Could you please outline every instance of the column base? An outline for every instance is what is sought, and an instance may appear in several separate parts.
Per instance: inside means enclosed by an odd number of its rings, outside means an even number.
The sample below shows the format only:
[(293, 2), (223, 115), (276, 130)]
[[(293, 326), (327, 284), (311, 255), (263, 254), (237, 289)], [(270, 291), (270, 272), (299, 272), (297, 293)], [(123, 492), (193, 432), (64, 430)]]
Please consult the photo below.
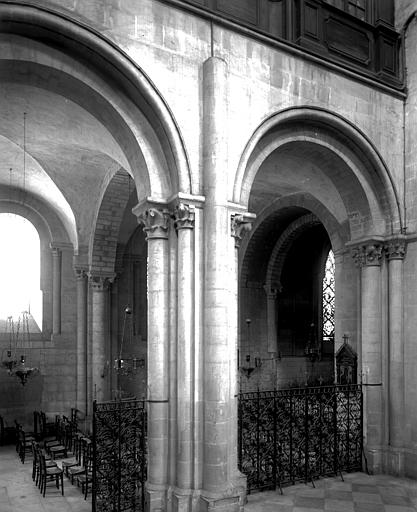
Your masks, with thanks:
[(405, 472), (405, 450), (402, 448), (398, 448), (389, 446), (386, 453), (386, 469), (389, 474), (395, 476), (404, 476)]
[(200, 491), (196, 491), (191, 489), (183, 489), (175, 487), (168, 488), (168, 512), (198, 512), (198, 505), (200, 497)]
[(366, 458), (364, 462), (364, 469), (367, 469), (370, 474), (380, 474), (384, 472), (384, 462), (385, 456), (384, 450), (380, 447), (364, 447), (364, 452)]
[(202, 491), (199, 505), (198, 512), (243, 512), (246, 501), (246, 495), (247, 479), (245, 475), (239, 473), (233, 481), (230, 487), (221, 491), (217, 492)]
[(146, 512), (167, 512), (167, 490), (166, 486), (159, 485), (146, 483), (145, 490), (145, 508)]

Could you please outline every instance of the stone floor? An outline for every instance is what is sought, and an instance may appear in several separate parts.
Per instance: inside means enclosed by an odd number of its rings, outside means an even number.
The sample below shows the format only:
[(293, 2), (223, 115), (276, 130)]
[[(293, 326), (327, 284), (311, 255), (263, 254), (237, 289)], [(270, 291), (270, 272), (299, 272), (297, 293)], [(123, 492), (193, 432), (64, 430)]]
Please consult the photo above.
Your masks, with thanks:
[(0, 448), (0, 512), (91, 512), (91, 494), (85, 501), (80, 489), (72, 485), (68, 479), (64, 477), (64, 496), (61, 495), (61, 490), (59, 490), (52, 484), (48, 484), (45, 498), (42, 497), (36, 485), (32, 480), (32, 458), (30, 457), (26, 460), (25, 465), (21, 463), (13, 446), (4, 446)]
[(245, 507), (245, 512), (382, 512), (417, 512), (417, 482), (383, 475), (372, 476), (361, 473), (343, 474), (344, 482), (340, 478), (328, 478), (315, 481), (316, 489), (310, 484), (306, 485), (300, 484), (283, 488), (283, 496), (278, 492), (271, 491), (248, 495), (248, 503)]
[[(413, 512), (417, 512), (417, 482), (383, 475), (371, 476), (362, 473), (344, 474), (344, 483), (339, 477), (316, 480), (314, 489), (311, 484), (301, 484), (283, 488), (284, 495), (272, 491), (250, 494), (244, 512)], [(71, 485), (68, 479), (64, 479), (64, 498), (53, 485), (48, 487), (45, 499), (41, 496), (31, 477), (32, 463), (30, 457), (23, 466), (18, 458), (13, 446), (0, 447), (0, 512), (91, 512), (91, 496), (85, 501), (78, 487)]]

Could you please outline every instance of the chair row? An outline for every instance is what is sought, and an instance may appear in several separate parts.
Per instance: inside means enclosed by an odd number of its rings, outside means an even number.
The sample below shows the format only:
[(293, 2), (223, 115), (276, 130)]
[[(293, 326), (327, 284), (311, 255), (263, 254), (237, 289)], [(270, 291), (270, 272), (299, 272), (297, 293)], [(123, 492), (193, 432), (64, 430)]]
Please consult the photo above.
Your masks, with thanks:
[[(75, 428), (74, 422), (64, 416), (57, 423), (55, 436), (47, 436), (41, 442), (32, 441), (33, 461), (33, 470), (32, 477), (40, 487), (42, 493), (45, 494), (46, 483), (53, 480), (54, 476), (57, 489), (61, 486), (63, 494), (63, 473), (70, 479), (71, 483), (81, 487), (85, 499), (91, 490), (92, 484), (93, 461), (92, 452), (92, 444), (91, 439)], [(42, 457), (45, 457), (46, 468), (44, 472)], [(58, 466), (57, 462), (58, 460), (62, 470)]]

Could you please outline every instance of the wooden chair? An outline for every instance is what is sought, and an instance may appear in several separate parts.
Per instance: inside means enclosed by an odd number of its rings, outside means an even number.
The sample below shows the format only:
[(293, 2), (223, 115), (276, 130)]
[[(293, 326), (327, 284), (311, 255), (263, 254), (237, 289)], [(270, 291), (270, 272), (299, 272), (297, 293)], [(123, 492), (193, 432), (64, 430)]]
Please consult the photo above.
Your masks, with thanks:
[(81, 458), (81, 464), (77, 465), (66, 468), (66, 473), (69, 477), (72, 484), (74, 484), (74, 478), (78, 477), (78, 475), (83, 474), (86, 470), (91, 465), (92, 461), (92, 444), (90, 438), (81, 438), (81, 449), (82, 453)]
[(61, 460), (62, 468), (68, 478), (69, 475), (68, 471), (70, 467), (81, 466), (82, 468), (82, 448), (81, 439), (75, 434), (72, 438), (71, 447), (72, 445), (73, 456), (71, 457), (65, 458)]
[(42, 454), (45, 458), (45, 463), (47, 468), (53, 467), (57, 467), (57, 463), (47, 458), (45, 453), (40, 447), (38, 442), (32, 441), (33, 462), (32, 475), (32, 479), (36, 484), (39, 488), (41, 479), (40, 477), (41, 473), (41, 464), (40, 457)]
[(6, 425), (2, 416), (0, 416), (0, 446), (3, 445), (14, 443), (16, 443), (16, 431), (15, 427), (4, 426)]
[(40, 452), (40, 488), (41, 494), (45, 497), (47, 482), (54, 482), (58, 490), (61, 485), (61, 492), (63, 496), (64, 493), (63, 470), (56, 466), (52, 467), (48, 467), (46, 463), (45, 455)]
[(18, 431), (18, 454), (23, 464), (25, 463), (26, 455), (28, 454), (32, 455), (32, 443), (35, 439), (31, 436), (27, 436), (24, 430), (20, 427)]
[(76, 474), (77, 485), (81, 485), (81, 488), (84, 495), (84, 499), (87, 500), (88, 491), (92, 490), (93, 474), (93, 465), (92, 448), (92, 444), (89, 439), (86, 445), (86, 453), (84, 465), (84, 469)]
[(59, 420), (59, 416), (55, 416), (55, 421), (47, 421), (46, 415), (44, 411), (40, 411), (40, 431), (42, 439), (44, 439), (50, 436), (52, 437), (56, 435), (57, 424)]

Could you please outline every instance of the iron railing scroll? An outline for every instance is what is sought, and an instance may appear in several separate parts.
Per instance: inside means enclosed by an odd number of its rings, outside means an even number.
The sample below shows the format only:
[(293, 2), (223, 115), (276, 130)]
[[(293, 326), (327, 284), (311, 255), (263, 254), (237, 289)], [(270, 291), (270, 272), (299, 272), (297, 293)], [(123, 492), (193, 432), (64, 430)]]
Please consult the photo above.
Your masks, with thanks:
[(344, 472), (358, 471), (362, 470), (363, 436), (363, 401), (361, 385), (336, 385), (256, 392), (239, 394), (239, 470), (246, 475), (248, 491), (274, 489), (282, 484), (313, 480), (319, 477)]
[(146, 480), (146, 405), (144, 401), (132, 400), (122, 400), (118, 401), (100, 403), (94, 402), (93, 409), (93, 512), (102, 512), (143, 511), (145, 507), (145, 497), (144, 488)]

